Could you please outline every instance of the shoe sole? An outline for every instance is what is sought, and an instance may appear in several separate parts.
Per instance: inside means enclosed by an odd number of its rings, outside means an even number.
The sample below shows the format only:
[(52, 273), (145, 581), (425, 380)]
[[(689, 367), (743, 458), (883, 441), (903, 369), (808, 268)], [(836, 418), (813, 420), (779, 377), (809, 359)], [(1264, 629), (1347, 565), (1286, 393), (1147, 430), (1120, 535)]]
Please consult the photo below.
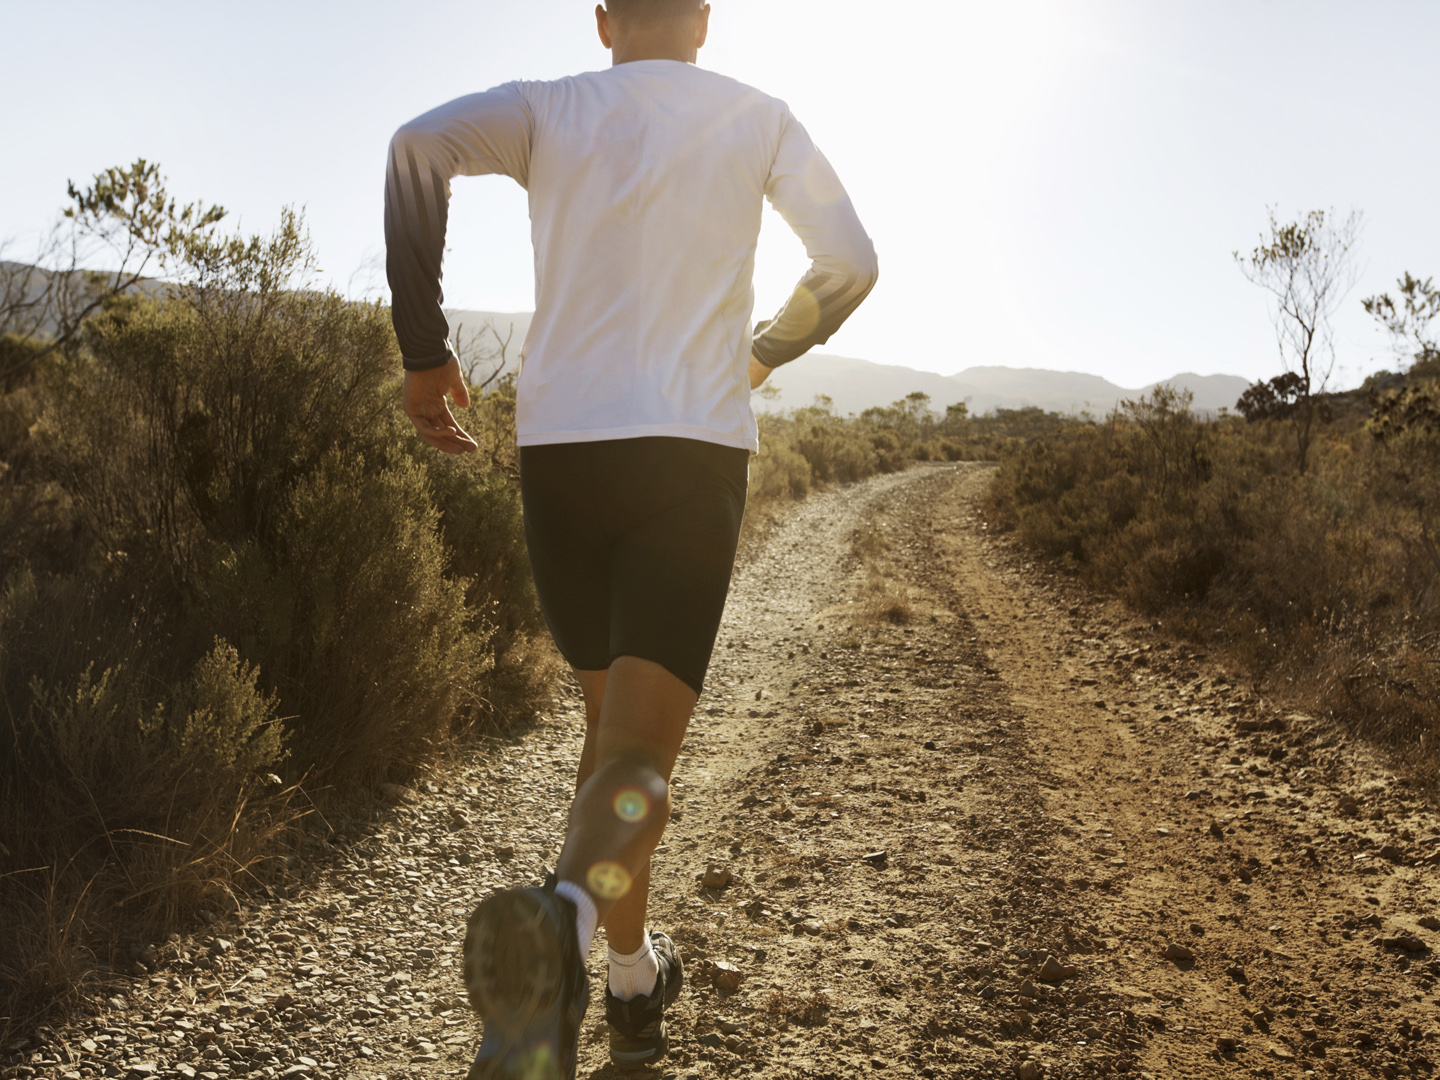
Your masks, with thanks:
[(662, 1059), (667, 1055), (669, 1047), (668, 1033), (663, 1024), (657, 1045), (640, 1051), (619, 1051), (612, 1044), (609, 1054), (612, 1064), (623, 1069), (641, 1069)]
[(554, 1008), (564, 985), (564, 960), (559, 939), (547, 911), (535, 897), (519, 891), (507, 891), (486, 898), (469, 918), (463, 951), (463, 976), (469, 1001), (486, 1025), (487, 1041), (496, 1034), (505, 1048), (499, 1056), (473, 1063), (467, 1080), (563, 1080), (557, 1032), (536, 1032), (530, 1029), (538, 1016)]

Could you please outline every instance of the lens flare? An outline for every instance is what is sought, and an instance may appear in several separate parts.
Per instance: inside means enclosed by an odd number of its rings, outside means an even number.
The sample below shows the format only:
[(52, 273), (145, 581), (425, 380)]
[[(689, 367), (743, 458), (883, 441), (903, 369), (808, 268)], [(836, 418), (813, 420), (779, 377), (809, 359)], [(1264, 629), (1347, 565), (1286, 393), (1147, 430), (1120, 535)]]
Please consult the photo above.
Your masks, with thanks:
[(807, 337), (818, 328), (821, 317), (821, 309), (818, 299), (808, 287), (800, 285), (796, 289), (786, 307), (784, 313), (784, 327), (788, 337), (792, 332), (797, 340)]
[(638, 823), (648, 817), (651, 807), (649, 798), (640, 788), (628, 787), (620, 790), (615, 796), (612, 804), (616, 816), (626, 823)]
[(587, 874), (587, 883), (590, 891), (603, 900), (618, 900), (630, 890), (633, 880), (630, 874), (619, 863), (606, 861), (599, 863), (591, 867)]
[(827, 205), (831, 205), (840, 201), (845, 195), (844, 189), (833, 168), (823, 158), (812, 157), (807, 164), (803, 176), (807, 191), (816, 202)]

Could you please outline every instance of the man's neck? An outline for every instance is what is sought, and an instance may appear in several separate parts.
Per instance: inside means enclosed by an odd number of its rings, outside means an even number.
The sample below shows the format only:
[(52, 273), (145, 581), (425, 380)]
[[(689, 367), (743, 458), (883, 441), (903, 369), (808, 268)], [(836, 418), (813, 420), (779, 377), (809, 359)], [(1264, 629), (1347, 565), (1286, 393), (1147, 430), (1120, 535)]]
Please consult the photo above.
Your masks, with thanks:
[(617, 43), (612, 49), (612, 65), (617, 66), (621, 64), (649, 60), (668, 60), (692, 64), (696, 62), (699, 50), (694, 43), (693, 32), (689, 36), (688, 45), (674, 34), (660, 33), (635, 34), (626, 40), (623, 46)]

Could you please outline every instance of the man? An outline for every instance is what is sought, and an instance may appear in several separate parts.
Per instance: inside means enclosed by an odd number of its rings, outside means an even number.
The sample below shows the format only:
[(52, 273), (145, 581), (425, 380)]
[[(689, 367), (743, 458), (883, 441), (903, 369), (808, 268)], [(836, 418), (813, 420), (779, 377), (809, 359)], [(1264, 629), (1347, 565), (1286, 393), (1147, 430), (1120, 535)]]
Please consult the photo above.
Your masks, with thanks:
[[(523, 350), (516, 417), (527, 542), (542, 612), (585, 694), (587, 730), (566, 837), (554, 878), (543, 887), (503, 891), (485, 899), (470, 918), (464, 950), (465, 981), (485, 1031), (470, 1077), (572, 1077), (589, 987), (583, 962), (598, 924), (606, 926), (610, 963), (605, 996), (612, 1060), (630, 1066), (656, 1062), (668, 1049), (663, 1012), (679, 992), (683, 972), (669, 937), (645, 929), (650, 857), (669, 818), (668, 782), (703, 681), (727, 593), (745, 498), (749, 455), (759, 449), (749, 394), (775, 368), (827, 339), (874, 286), (875, 252), (833, 170), (782, 102), (693, 65), (707, 33), (711, 7), (696, 0), (611, 0), (595, 12), (601, 42), (613, 53), (611, 69), (550, 82), (516, 82), (451, 102), (403, 126), (392, 141), (386, 196), (387, 268), (405, 370), (404, 407), (427, 444), (459, 454), (476, 448), (445, 402), (468, 405), (468, 392), (447, 336), (440, 284), (450, 181), (455, 175), (507, 174), (528, 190), (536, 266), (536, 313)], [(802, 240), (813, 264), (779, 315), (751, 330), (753, 257), (767, 197)]]

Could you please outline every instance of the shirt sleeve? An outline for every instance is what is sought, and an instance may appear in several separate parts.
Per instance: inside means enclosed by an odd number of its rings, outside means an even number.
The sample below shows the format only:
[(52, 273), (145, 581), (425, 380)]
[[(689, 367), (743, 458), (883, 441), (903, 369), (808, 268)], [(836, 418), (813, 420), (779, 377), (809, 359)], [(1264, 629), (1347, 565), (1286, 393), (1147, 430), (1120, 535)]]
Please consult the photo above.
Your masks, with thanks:
[(871, 291), (878, 277), (878, 263), (874, 248), (834, 170), (801, 125), (787, 111), (778, 151), (766, 188), (766, 196), (803, 243), (813, 263), (777, 316), (757, 323), (751, 350), (760, 363), (773, 368), (797, 358), (813, 347), (827, 341)]
[(392, 319), (406, 370), (425, 370), (444, 366), (452, 355), (443, 303), (442, 277), (451, 179), (458, 175), (504, 174), (527, 186), (534, 117), (518, 84), (507, 84), (485, 92), (456, 99), (401, 126), (391, 141), (386, 179), (384, 223), (387, 277), (392, 295)]

